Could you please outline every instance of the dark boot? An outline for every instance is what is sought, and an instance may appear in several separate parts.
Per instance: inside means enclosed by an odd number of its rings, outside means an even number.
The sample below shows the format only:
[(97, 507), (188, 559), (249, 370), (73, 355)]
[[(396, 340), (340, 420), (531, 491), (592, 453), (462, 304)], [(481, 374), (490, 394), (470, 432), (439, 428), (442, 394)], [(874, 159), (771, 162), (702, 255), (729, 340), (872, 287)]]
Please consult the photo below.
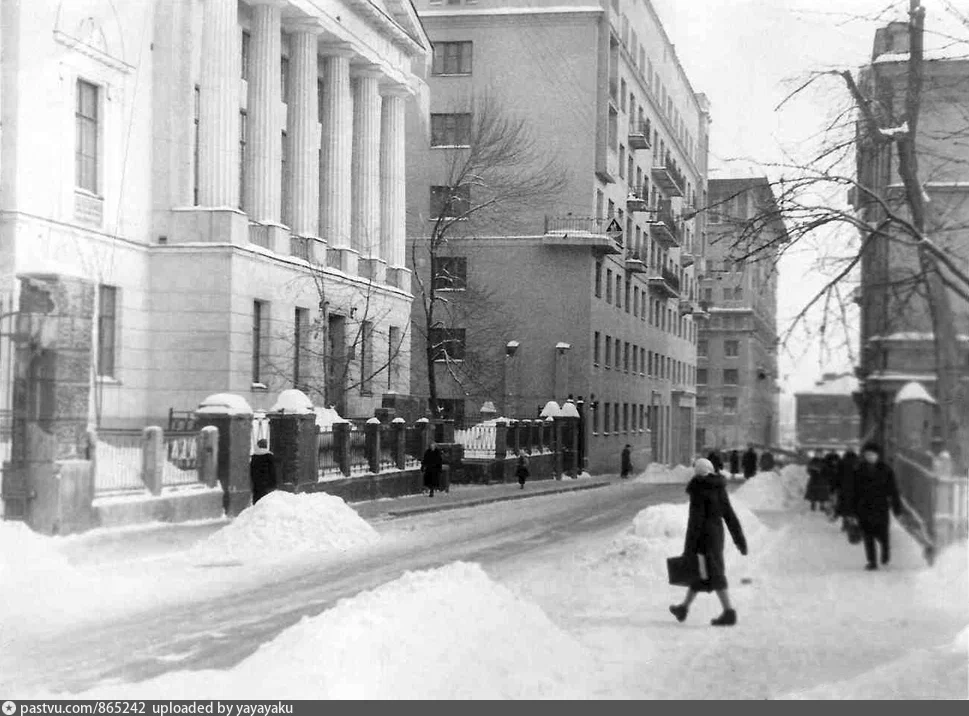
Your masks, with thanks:
[(684, 605), (671, 605), (669, 608), (670, 613), (674, 615), (678, 622), (682, 622), (686, 619), (688, 612), (688, 608)]
[(866, 572), (867, 571), (874, 571), (878, 569), (878, 565), (877, 564), (873, 562), (869, 562), (865, 567)]
[(429, 496), (432, 497), (434, 496), (434, 489), (430, 489)]
[(711, 625), (718, 626), (734, 626), (737, 622), (737, 617), (735, 609), (728, 609), (723, 612), (720, 617), (711, 620)]

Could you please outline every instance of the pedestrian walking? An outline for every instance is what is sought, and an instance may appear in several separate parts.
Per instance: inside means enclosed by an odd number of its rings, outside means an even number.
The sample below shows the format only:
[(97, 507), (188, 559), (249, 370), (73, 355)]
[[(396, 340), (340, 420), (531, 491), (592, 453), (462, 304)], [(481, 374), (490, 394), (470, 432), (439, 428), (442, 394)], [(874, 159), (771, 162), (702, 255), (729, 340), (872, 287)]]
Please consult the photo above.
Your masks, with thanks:
[(680, 623), (686, 619), (689, 608), (698, 592), (716, 592), (724, 612), (710, 623), (715, 626), (731, 626), (737, 623), (737, 616), (729, 598), (724, 558), (724, 531), (723, 526), (725, 522), (735, 545), (742, 555), (747, 555), (747, 543), (740, 523), (731, 505), (726, 489), (726, 481), (723, 476), (715, 473), (713, 465), (708, 459), (698, 458), (694, 465), (695, 475), (688, 484), (686, 490), (690, 498), (688, 523), (684, 546), (684, 555), (702, 556), (707, 572), (705, 579), (701, 578), (689, 586), (683, 602), (668, 608)]
[(262, 497), (276, 489), (277, 483), (275, 460), (273, 453), (268, 450), (268, 441), (260, 438), (257, 442), (257, 446), (250, 459), (250, 476), (253, 504), (257, 503)]
[(850, 446), (839, 462), (839, 473), (837, 487), (833, 498), (835, 503), (834, 513), (836, 518), (842, 518), (842, 530), (847, 530), (847, 524), (845, 518), (845, 501), (844, 497), (846, 493), (850, 493), (853, 481), (854, 473), (859, 463), (859, 459), (857, 454)]
[(631, 445), (626, 444), (621, 453), (621, 478), (627, 478), (632, 473), (633, 469), (631, 458)]
[(729, 458), (729, 462), (730, 470), (731, 475), (735, 477), (740, 471), (740, 453), (735, 449), (730, 452)]
[(812, 511), (816, 511), (819, 505), (823, 510), (830, 497), (826, 474), (824, 470), (824, 462), (819, 455), (815, 455), (808, 461), (807, 470), (809, 476), (804, 498), (810, 502)]
[(757, 454), (752, 445), (748, 445), (748, 449), (745, 452), (742, 458), (742, 465), (744, 477), (748, 480), (755, 475), (757, 471)]
[(775, 464), (774, 456), (772, 454), (768, 449), (761, 453), (759, 462), (760, 464), (760, 470), (763, 472), (769, 472), (774, 470)]
[(713, 449), (708, 455), (706, 459), (710, 462), (713, 467), (716, 474), (720, 474), (723, 469), (724, 465), (719, 452)]
[(441, 475), (443, 471), (443, 457), (436, 442), (432, 441), (430, 445), (423, 455), (421, 467), (423, 477), (424, 487), (429, 489), (429, 497), (433, 497), (435, 490), (440, 490), (440, 485)]
[(834, 515), (834, 509), (840, 484), (840, 458), (836, 451), (830, 451), (823, 457), (822, 472), (828, 485), (829, 495), (829, 504), (825, 506), (832, 518)]
[(520, 489), (524, 489), (525, 483), (528, 477), (530, 476), (527, 457), (520, 450), (516, 450), (517, 459), (516, 464), (516, 476), (520, 485)]
[(844, 495), (848, 515), (861, 528), (867, 562), (865, 570), (877, 570), (876, 541), (880, 547), (882, 565), (890, 562), (890, 541), (889, 537), (890, 511), (897, 517), (903, 512), (895, 476), (891, 467), (882, 460), (880, 446), (874, 442), (867, 442), (862, 449), (862, 458), (854, 473), (848, 493)]

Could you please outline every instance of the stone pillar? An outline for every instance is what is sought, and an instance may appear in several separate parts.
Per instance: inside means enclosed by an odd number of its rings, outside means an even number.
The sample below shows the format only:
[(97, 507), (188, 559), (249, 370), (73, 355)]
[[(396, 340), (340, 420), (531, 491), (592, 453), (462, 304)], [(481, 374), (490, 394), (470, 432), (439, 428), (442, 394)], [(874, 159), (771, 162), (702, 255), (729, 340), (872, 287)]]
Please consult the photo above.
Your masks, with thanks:
[(352, 189), (351, 232), (353, 249), (361, 256), (361, 265), (357, 273), (369, 279), (383, 281), (382, 264), (379, 259), (380, 225), (381, 214), (380, 195), (381, 98), (379, 92), (379, 72), (368, 70), (354, 72), (353, 93)]
[(365, 446), (369, 469), (372, 474), (379, 474), (380, 470), (380, 430), (381, 426), (380, 421), (376, 418), (370, 418), (365, 425)]
[(201, 44), (201, 54), (204, 60), (201, 64), (199, 134), (199, 202), (201, 206), (234, 209), (238, 206), (239, 115), (240, 51), (241, 34), (238, 22), (237, 0), (206, 0), (203, 5), (203, 20)]
[(317, 31), (298, 28), (290, 35), (290, 50), (291, 94), (288, 113), (288, 133), (292, 158), (291, 162), (292, 180), (290, 193), (292, 205), (291, 215), (292, 233), (300, 237), (319, 237), (319, 173), (318, 88)]
[(415, 423), (415, 428), (417, 429), (419, 437), (418, 443), (419, 447), (419, 452), (418, 459), (422, 459), (424, 453), (429, 447), (431, 440), (431, 427), (429, 421), (425, 418), (420, 418)]
[(896, 444), (908, 449), (926, 453), (930, 453), (932, 433), (937, 405), (936, 401), (920, 383), (910, 382), (900, 389), (895, 398), (894, 424)]
[(349, 477), (351, 473), (350, 468), (350, 423), (333, 423), (333, 443), (334, 457), (343, 475)]
[(497, 420), (495, 428), (495, 459), (501, 461), (505, 460), (507, 456), (508, 434), (508, 423), (503, 420)]
[(398, 287), (403, 286), (400, 270), (406, 266), (405, 246), (406, 224), (405, 109), (408, 93), (402, 87), (384, 88), (382, 95), (380, 139), (380, 176), (381, 180), (380, 195), (380, 257), (387, 265), (387, 282)]
[(318, 483), (318, 436), (316, 428), (316, 417), (312, 403), (306, 395), (295, 389), (283, 390), (268, 414), (269, 424), (269, 440), (276, 463), (277, 486), (288, 491), (297, 491), (302, 485)]
[(157, 426), (146, 426), (142, 432), (142, 481), (151, 494), (157, 496), (161, 494), (163, 472), (165, 459), (163, 433), (161, 428)]
[(200, 429), (197, 465), (198, 477), (199, 482), (214, 488), (218, 481), (218, 455), (219, 433), (217, 428), (211, 425)]
[(558, 480), (562, 478), (565, 467), (564, 423), (566, 419), (556, 416), (553, 420), (553, 440), (552, 447), (554, 454), (554, 478)]
[(320, 198), (321, 235), (328, 243), (328, 265), (348, 273), (356, 274), (356, 256), (351, 247), (351, 184), (353, 149), (353, 110), (350, 83), (350, 59), (352, 50), (324, 48), (323, 53), (323, 105), (322, 120)]
[(252, 424), (253, 412), (246, 400), (238, 395), (224, 393), (210, 396), (201, 402), (196, 412), (196, 422), (200, 429), (210, 426), (217, 428), (219, 433), (217, 460), (218, 479), (223, 489), (223, 507), (227, 516), (234, 517), (241, 513), (251, 502), (251, 483), (249, 475), (249, 463), (252, 445)]
[(280, 71), (281, 45), (280, 8), (274, 4), (261, 2), (252, 6), (252, 26), (250, 46), (250, 63), (248, 83), (246, 158), (246, 180), (244, 208), (252, 220), (264, 224), (279, 224), (281, 187), (280, 162), (282, 128), (277, 125), (280, 100)]
[(391, 421), (393, 445), (394, 445), (393, 451), (395, 460), (395, 464), (398, 470), (403, 470), (406, 462), (406, 428), (404, 419), (398, 417)]

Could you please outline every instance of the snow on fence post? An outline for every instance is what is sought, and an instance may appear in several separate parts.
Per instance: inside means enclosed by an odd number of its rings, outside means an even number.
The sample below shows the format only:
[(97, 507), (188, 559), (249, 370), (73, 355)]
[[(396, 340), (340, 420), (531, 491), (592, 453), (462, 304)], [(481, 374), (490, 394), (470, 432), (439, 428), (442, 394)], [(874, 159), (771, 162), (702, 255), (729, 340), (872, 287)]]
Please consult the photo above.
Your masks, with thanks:
[(405, 422), (403, 418), (398, 417), (391, 420), (391, 434), (393, 442), (393, 452), (395, 464), (398, 470), (404, 470), (406, 458), (406, 437)]
[(218, 477), (218, 449), (219, 431), (217, 427), (211, 425), (202, 428), (199, 433), (198, 444), (197, 463), (198, 481), (211, 488), (216, 486)]
[(161, 494), (162, 480), (165, 456), (164, 451), (164, 444), (162, 428), (157, 426), (148, 426), (142, 430), (142, 462), (141, 477), (143, 482), (152, 495), (157, 496)]
[(347, 422), (333, 423), (332, 429), (333, 431), (333, 447), (334, 459), (340, 470), (343, 475), (349, 477), (350, 475), (350, 434), (351, 424)]
[(379, 474), (380, 470), (380, 429), (381, 425), (379, 420), (375, 417), (368, 420), (365, 426), (365, 445), (366, 455), (369, 471), (374, 474)]
[(505, 460), (507, 456), (508, 422), (503, 418), (499, 418), (495, 424), (495, 460)]
[(420, 446), (417, 458), (422, 461), (424, 454), (429, 447), (430, 443), (431, 429), (430, 423), (427, 418), (419, 418), (416, 422), (414, 427), (420, 437), (418, 441)]

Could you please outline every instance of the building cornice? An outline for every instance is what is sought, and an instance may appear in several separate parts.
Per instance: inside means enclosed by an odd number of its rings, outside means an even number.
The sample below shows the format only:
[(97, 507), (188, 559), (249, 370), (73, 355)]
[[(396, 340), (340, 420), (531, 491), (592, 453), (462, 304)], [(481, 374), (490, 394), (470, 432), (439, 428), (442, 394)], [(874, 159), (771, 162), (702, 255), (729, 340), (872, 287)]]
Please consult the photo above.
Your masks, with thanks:
[(600, 15), (605, 12), (601, 6), (551, 6), (549, 7), (505, 7), (470, 9), (452, 10), (426, 10), (419, 13), (420, 17), (429, 19), (440, 18), (475, 17), (475, 18), (490, 17), (528, 16), (545, 15)]

